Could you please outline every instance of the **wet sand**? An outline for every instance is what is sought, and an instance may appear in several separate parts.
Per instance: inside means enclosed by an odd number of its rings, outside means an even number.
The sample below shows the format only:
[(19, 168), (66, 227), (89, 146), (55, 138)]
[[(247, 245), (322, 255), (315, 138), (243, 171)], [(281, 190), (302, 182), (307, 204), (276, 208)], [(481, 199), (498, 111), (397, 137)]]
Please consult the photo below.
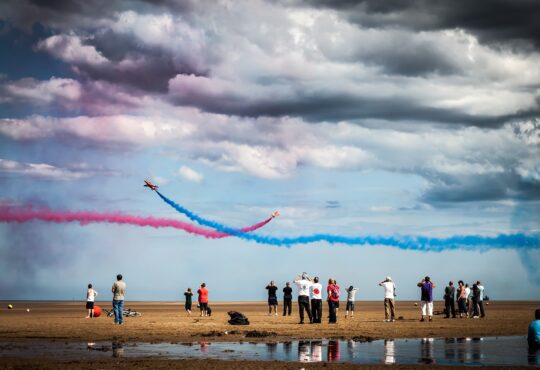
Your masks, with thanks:
[[(181, 302), (134, 302), (126, 301), (124, 305), (143, 313), (142, 317), (126, 318), (123, 326), (113, 325), (112, 319), (105, 317), (85, 320), (86, 313), (83, 302), (0, 302), (0, 342), (42, 340), (73, 342), (118, 341), (125, 342), (166, 342), (227, 341), (277, 341), (293, 339), (328, 338), (340, 338), (351, 339), (361, 337), (379, 338), (466, 337), (526, 335), (528, 325), (534, 314), (534, 310), (540, 307), (540, 302), (492, 301), (486, 308), (486, 319), (444, 319), (442, 315), (436, 315), (433, 322), (419, 322), (420, 307), (409, 301), (396, 301), (398, 320), (394, 323), (385, 323), (382, 302), (357, 302), (355, 317), (345, 319), (343, 307), (338, 314), (338, 325), (331, 325), (327, 323), (299, 325), (297, 305), (293, 305), (293, 316), (268, 316), (266, 303), (260, 302), (229, 302), (211, 303), (214, 314), (210, 317), (199, 317), (197, 310), (188, 318)], [(143, 360), (123, 359), (119, 362), (111, 359), (97, 367), (113, 366), (117, 368), (169, 368), (174, 367), (206, 369), (217, 368), (244, 368), (249, 369), (273, 367), (267, 362), (216, 361), (212, 360), (177, 360), (149, 359)], [(65, 367), (82, 369), (89, 364), (74, 361), (60, 363), (54, 359), (34, 359), (30, 357), (25, 359), (0, 358), (1, 368), (46, 368)], [(232, 326), (227, 323), (229, 310), (241, 311), (249, 318), (251, 326)], [(300, 366), (296, 363), (280, 363), (279, 368), (323, 368), (325, 364)], [(326, 364), (336, 368), (358, 368), (353, 365)], [(97, 302), (102, 308), (110, 308), (110, 302)], [(443, 302), (435, 302), (435, 310), (442, 310)], [(247, 331), (255, 331), (255, 337), (246, 338)], [(15, 305), (13, 310), (7, 310), (7, 303)], [(393, 366), (402, 369), (415, 368), (410, 366)], [(327, 310), (322, 310), (325, 318)], [(379, 368), (370, 366), (363, 368)]]

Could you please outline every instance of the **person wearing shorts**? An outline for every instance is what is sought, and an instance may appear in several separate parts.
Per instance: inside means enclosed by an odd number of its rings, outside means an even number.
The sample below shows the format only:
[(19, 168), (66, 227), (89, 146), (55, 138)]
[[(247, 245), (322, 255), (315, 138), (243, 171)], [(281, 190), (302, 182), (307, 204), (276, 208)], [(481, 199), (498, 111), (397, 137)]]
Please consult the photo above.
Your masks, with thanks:
[(278, 315), (277, 310), (278, 303), (277, 296), (277, 292), (278, 288), (277, 287), (274, 283), (274, 281), (272, 281), (265, 287), (268, 291), (268, 316), (272, 315), (272, 308), (274, 311), (276, 317)]
[(200, 316), (208, 316), (207, 308), (208, 306), (208, 290), (205, 283), (202, 283), (200, 287), (197, 292), (198, 294), (198, 301), (200, 309)]
[(356, 293), (359, 289), (355, 288), (351, 285), (347, 290), (347, 294), (346, 311), (345, 318), (347, 318), (350, 311), (350, 313), (351, 319), (354, 315), (355, 307), (355, 297)]
[(94, 307), (95, 297), (99, 294), (93, 289), (92, 284), (88, 284), (87, 295), (87, 299), (86, 304), (87, 314), (86, 318), (93, 318), (94, 316)]
[(192, 303), (192, 299), (193, 293), (190, 287), (184, 292), (185, 300), (185, 311), (187, 312), (188, 316), (191, 316)]

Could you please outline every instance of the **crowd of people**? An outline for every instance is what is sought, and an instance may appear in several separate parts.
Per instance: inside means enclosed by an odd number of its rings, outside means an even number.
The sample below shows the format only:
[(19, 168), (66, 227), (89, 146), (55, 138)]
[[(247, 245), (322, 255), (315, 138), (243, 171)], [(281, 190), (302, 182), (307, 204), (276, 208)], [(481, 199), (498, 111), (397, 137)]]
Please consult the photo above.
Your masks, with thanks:
[[(305, 272), (295, 277), (294, 282), (298, 291), (299, 324), (304, 324), (306, 314), (311, 324), (321, 324), (323, 314), (323, 291), (326, 292), (326, 299), (328, 307), (328, 323), (333, 324), (337, 323), (337, 317), (341, 295), (340, 287), (335, 279), (329, 278), (325, 291), (319, 277), (310, 278)], [(484, 295), (484, 286), (478, 281), (470, 286), (459, 279), (457, 290), (451, 280), (444, 290), (445, 318), (485, 318)], [(432, 321), (434, 313), (433, 308), (433, 292), (437, 285), (426, 275), (417, 285), (420, 289), (421, 307), (421, 321)], [(384, 307), (385, 317), (384, 322), (396, 322), (395, 298), (396, 294), (396, 286), (391, 277), (388, 276), (378, 284), (384, 289)], [(111, 291), (113, 295), (112, 303), (114, 315), (114, 324), (123, 325), (123, 305), (126, 286), (122, 275), (118, 274), (112, 286)], [(197, 291), (198, 297), (197, 301), (201, 317), (212, 315), (208, 304), (209, 300), (209, 292), (204, 282)], [(535, 320), (529, 325), (528, 339), (531, 347), (540, 346), (540, 310), (535, 311)], [(278, 315), (278, 288), (273, 280), (266, 287), (268, 294), (268, 315)], [(358, 289), (351, 285), (345, 290), (346, 296), (345, 318), (354, 317), (356, 293)], [(283, 316), (292, 314), (293, 289), (288, 281), (282, 290), (283, 294)], [(92, 318), (94, 314), (94, 303), (98, 293), (91, 284), (88, 284), (86, 299), (87, 318)], [(190, 317), (192, 313), (192, 301), (193, 293), (191, 288), (187, 288), (184, 294), (185, 298), (185, 310)]]
[[(322, 318), (323, 298), (323, 292), (326, 292), (326, 299), (328, 306), (328, 322), (332, 324), (337, 322), (337, 315), (341, 298), (340, 287), (335, 279), (330, 278), (325, 290), (317, 277), (311, 278), (304, 273), (297, 276), (293, 281), (297, 288), (298, 294), (299, 323), (303, 324), (307, 315), (310, 323), (321, 323)], [(450, 281), (444, 292), (445, 307), (444, 312), (445, 318), (453, 317), (468, 318), (485, 318), (484, 295), (484, 288), (479, 280), (471, 287), (460, 280), (457, 291), (452, 281)], [(420, 289), (421, 311), (421, 321), (432, 321), (434, 313), (433, 308), (433, 301), (435, 285), (427, 275), (417, 285)], [(396, 307), (395, 309), (396, 286), (391, 277), (388, 276), (378, 284), (384, 289), (384, 307), (385, 317), (384, 322), (396, 322)], [(277, 294), (278, 288), (273, 280), (266, 287), (268, 294), (268, 315), (278, 315), (278, 299)], [(358, 289), (351, 285), (345, 290), (346, 300), (345, 318), (354, 317), (356, 293)], [(292, 289), (288, 281), (283, 289), (283, 316), (292, 314)], [(456, 312), (456, 302), (458, 307)]]
[[(326, 299), (328, 307), (328, 317), (330, 325), (337, 323), (337, 313), (339, 309), (339, 305), (341, 293), (341, 289), (336, 280), (331, 278), (329, 279), (325, 291), (320, 281), (319, 277), (310, 277), (305, 272), (296, 277), (293, 281), (297, 288), (298, 292), (298, 304), (300, 324), (304, 324), (306, 317), (309, 319), (309, 323), (318, 324), (322, 322), (323, 302), (323, 296), (326, 291)], [(278, 299), (277, 294), (278, 288), (272, 280), (266, 287), (268, 294), (268, 315), (278, 315)], [(283, 316), (290, 316), (292, 312), (292, 307), (293, 291), (290, 282), (286, 282), (283, 290)], [(347, 295), (345, 317), (353, 317), (355, 309), (355, 296), (358, 289), (351, 286), (344, 291)]]

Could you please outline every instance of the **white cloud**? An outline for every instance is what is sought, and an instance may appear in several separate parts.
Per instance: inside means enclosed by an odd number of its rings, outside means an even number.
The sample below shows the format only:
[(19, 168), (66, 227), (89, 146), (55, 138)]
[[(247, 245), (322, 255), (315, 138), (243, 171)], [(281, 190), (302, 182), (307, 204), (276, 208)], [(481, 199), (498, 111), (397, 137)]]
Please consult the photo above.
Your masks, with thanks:
[(259, 178), (280, 179), (293, 176), (300, 165), (324, 169), (351, 170), (385, 170), (419, 174), (429, 179), (445, 176), (457, 179), (478, 176), (516, 173), (524, 179), (537, 181), (540, 159), (537, 155), (537, 129), (529, 122), (509, 124), (497, 129), (464, 128), (451, 130), (422, 126), (413, 131), (368, 128), (345, 122), (313, 124), (297, 119), (241, 119), (177, 108), (174, 112), (162, 112), (164, 116), (150, 114), (141, 116), (114, 115), (110, 116), (59, 118), (35, 116), (25, 120), (0, 119), (0, 133), (15, 140), (39, 140), (54, 138), (62, 142), (67, 138), (75, 138), (98, 146), (129, 148), (160, 147), (179, 161), (194, 160), (221, 171), (243, 172)]
[(51, 77), (49, 80), (41, 81), (31, 78), (27, 78), (5, 84), (4, 88), (8, 94), (15, 98), (26, 100), (40, 104), (48, 104), (53, 103), (66, 104), (79, 100), (82, 94), (82, 89), (81, 84), (77, 81), (72, 79)]
[(40, 179), (66, 181), (78, 180), (90, 177), (96, 175), (96, 171), (89, 168), (85, 165), (77, 164), (70, 167), (72, 168), (64, 168), (45, 163), (26, 163), (12, 160), (0, 159), (0, 172), (3, 173), (20, 175)]
[(43, 40), (38, 43), (38, 50), (46, 51), (52, 55), (68, 63), (94, 65), (101, 65), (107, 63), (108, 61), (101, 53), (96, 50), (94, 46), (88, 45), (84, 45), (80, 37), (72, 34), (73, 35), (55, 35)]
[(180, 176), (184, 179), (191, 182), (199, 183), (203, 181), (203, 175), (194, 170), (189, 167), (185, 166), (181, 166), (178, 171), (179, 176)]

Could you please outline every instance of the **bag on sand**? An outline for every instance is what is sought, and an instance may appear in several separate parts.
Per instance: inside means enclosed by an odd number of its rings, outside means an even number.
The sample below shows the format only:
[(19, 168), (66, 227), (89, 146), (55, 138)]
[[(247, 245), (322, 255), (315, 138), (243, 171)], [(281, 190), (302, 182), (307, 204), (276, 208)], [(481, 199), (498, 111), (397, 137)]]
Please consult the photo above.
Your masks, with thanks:
[(246, 316), (239, 312), (233, 311), (229, 311), (228, 314), (230, 317), (229, 324), (234, 325), (249, 325), (249, 321)]

